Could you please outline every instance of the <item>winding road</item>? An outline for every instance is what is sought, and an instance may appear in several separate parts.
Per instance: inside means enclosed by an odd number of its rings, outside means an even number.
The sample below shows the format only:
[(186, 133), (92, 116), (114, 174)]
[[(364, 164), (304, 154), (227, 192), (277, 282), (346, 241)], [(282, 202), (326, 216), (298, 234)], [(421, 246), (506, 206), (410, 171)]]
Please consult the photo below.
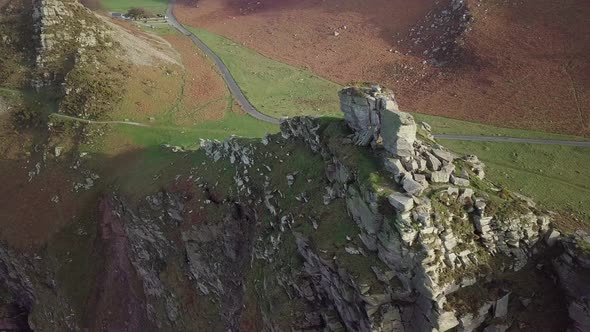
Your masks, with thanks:
[[(167, 17), (168, 23), (183, 34), (189, 37), (196, 45), (200, 49), (209, 57), (213, 60), (232, 94), (247, 113), (257, 119), (274, 124), (279, 124), (281, 120), (261, 113), (248, 101), (227, 67), (219, 57), (203, 42), (195, 35), (183, 26), (176, 18), (173, 13), (174, 0), (169, 2), (167, 10)], [(574, 141), (525, 138), (505, 137), (491, 136), (476, 136), (454, 135), (434, 135), (435, 139), (468, 141), (483, 142), (525, 143), (532, 144), (555, 145), (582, 147), (590, 147), (590, 141)], [(127, 122), (124, 124), (131, 124)]]
[(505, 137), (495, 136), (474, 136), (452, 135), (434, 135), (435, 139), (440, 140), (450, 140), (471, 141), (490, 142), (513, 143), (526, 143), (531, 144), (554, 145), (570, 146), (579, 147), (590, 147), (590, 141), (577, 141), (557, 140), (526, 138)]
[(209, 57), (213, 60), (226, 83), (230, 91), (237, 101), (247, 113), (257, 119), (274, 124), (279, 124), (281, 120), (258, 112), (248, 100), (238, 85), (227, 67), (219, 57), (204, 43), (195, 35), (184, 27), (181, 23), (178, 22), (173, 13), (173, 7), (174, 1), (171, 1), (168, 6), (167, 11), (167, 19), (169, 24), (178, 30), (178, 31), (187, 36)]

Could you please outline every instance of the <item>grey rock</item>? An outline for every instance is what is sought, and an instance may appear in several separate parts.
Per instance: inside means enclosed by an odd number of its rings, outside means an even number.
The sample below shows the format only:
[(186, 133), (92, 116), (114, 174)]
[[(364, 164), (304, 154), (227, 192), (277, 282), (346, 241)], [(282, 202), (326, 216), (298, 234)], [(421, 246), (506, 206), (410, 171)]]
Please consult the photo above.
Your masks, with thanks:
[(396, 156), (409, 157), (414, 154), (413, 144), (416, 139), (416, 124), (413, 118), (410, 114), (394, 110), (386, 109), (381, 114), (382, 127), (381, 134), (383, 140), (383, 144), (386, 150)]
[(426, 160), (427, 166), (431, 171), (439, 171), (442, 165), (441, 161), (435, 156), (425, 151), (424, 156)]
[(450, 311), (448, 311), (440, 314), (437, 324), (438, 326), (438, 330), (442, 332), (443, 331), (447, 331), (459, 325), (460, 323), (456, 316), (454, 312)]
[(457, 177), (451, 174), (450, 177), (450, 182), (455, 185), (459, 186), (466, 187), (470, 185), (470, 180), (458, 177)]
[(545, 238), (545, 242), (547, 245), (551, 247), (555, 245), (557, 242), (561, 234), (556, 230), (554, 229), (547, 233), (547, 234)]
[(421, 195), (425, 188), (424, 186), (413, 179), (409, 177), (405, 177), (402, 181), (402, 184), (403, 188), (408, 194), (417, 196)]
[(494, 308), (494, 316), (497, 318), (503, 318), (507, 316), (508, 310), (509, 301), (510, 297), (510, 293), (508, 293), (496, 301)]
[(445, 183), (449, 182), (450, 178), (450, 176), (456, 167), (452, 164), (447, 164), (442, 167), (441, 170), (432, 172), (431, 175), (431, 182), (436, 183)]
[(414, 200), (410, 197), (404, 194), (400, 193), (394, 193), (390, 195), (389, 194), (388, 199), (389, 203), (399, 212), (402, 213), (408, 211), (412, 209), (414, 205)]
[(384, 162), (384, 166), (387, 171), (393, 174), (394, 179), (398, 182), (403, 178), (408, 176), (409, 173), (407, 172), (399, 159), (395, 158), (385, 158)]
[(437, 147), (439, 148), (434, 148), (432, 149), (432, 153), (438, 158), (441, 160), (446, 161), (450, 163), (451, 162), (455, 159), (455, 157), (451, 152), (441, 149), (443, 148)]

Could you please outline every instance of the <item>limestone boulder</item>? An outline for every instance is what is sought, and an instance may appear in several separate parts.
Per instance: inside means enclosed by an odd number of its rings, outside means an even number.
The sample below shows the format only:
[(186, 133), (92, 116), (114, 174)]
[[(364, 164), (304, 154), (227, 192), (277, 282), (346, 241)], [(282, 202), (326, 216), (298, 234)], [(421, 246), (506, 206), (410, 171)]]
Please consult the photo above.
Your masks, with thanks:
[(416, 139), (416, 133), (417, 127), (413, 118), (410, 114), (394, 110), (386, 109), (381, 114), (381, 123), (382, 121), (381, 135), (385, 149), (394, 155), (404, 157), (409, 157), (413, 155), (414, 151), (413, 145)]

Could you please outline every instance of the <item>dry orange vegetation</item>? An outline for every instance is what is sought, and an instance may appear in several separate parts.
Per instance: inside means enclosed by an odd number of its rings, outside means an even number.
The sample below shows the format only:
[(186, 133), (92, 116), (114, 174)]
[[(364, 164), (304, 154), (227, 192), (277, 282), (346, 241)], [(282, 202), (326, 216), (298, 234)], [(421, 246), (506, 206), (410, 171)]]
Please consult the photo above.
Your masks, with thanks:
[[(453, 64), (442, 68), (423, 63), (429, 58), (422, 54), (427, 48), (414, 44), (411, 39), (421, 27), (431, 27), (433, 15), (447, 8), (451, 1), (441, 1), (437, 6), (433, 1), (373, 0), (361, 1), (347, 0), (200, 0), (197, 7), (193, 0), (183, 0), (176, 5), (175, 14), (183, 22), (215, 32), (255, 49), (265, 55), (301, 67), (306, 67), (320, 75), (343, 84), (353, 81), (371, 81), (382, 82), (396, 90), (402, 109), (510, 127), (516, 127), (590, 136), (590, 95), (590, 66), (587, 55), (590, 49), (590, 20), (590, 8), (585, 0), (558, 2), (546, 0), (500, 1), (486, 1), (466, 0), (473, 19), (469, 29), (456, 41), (463, 51), (453, 57)], [(446, 29), (443, 25), (432, 33), (441, 33)]]
[[(136, 52), (137, 45), (124, 46), (132, 63), (131, 74), (127, 81), (126, 94), (120, 110), (113, 116), (118, 119), (131, 119), (139, 121), (153, 120), (157, 122), (185, 126), (221, 119), (227, 109), (230, 95), (222, 79), (216, 70), (214, 64), (207, 59), (190, 40), (184, 36), (172, 32), (161, 37), (143, 32), (131, 23), (113, 20), (115, 24), (121, 27), (131, 35), (155, 47), (156, 51), (151, 59), (142, 59), (142, 52)], [(134, 44), (127, 42), (125, 38), (120, 38), (122, 44)]]
[(184, 36), (178, 35), (169, 35), (165, 37), (181, 55), (182, 61), (185, 68), (184, 87), (182, 102), (182, 110), (178, 110), (175, 116), (182, 123), (191, 124), (214, 120), (220, 120), (223, 116), (225, 111), (228, 107), (229, 92), (223, 80), (216, 70), (213, 63), (204, 57), (204, 56), (192, 42), (192, 41)]

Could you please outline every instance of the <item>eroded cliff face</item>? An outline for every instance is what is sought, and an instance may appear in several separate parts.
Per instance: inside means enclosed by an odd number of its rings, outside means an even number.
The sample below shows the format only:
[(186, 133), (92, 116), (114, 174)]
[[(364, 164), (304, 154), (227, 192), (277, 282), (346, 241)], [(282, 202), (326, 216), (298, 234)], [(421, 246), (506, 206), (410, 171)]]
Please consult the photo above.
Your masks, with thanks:
[(416, 124), (410, 115), (399, 110), (392, 93), (376, 85), (349, 87), (340, 93), (345, 121), (304, 118), (286, 119), (281, 125), (281, 133), (255, 140), (232, 137), (224, 141), (201, 141), (201, 150), (192, 153), (172, 148), (194, 162), (174, 176), (174, 181), (160, 191), (134, 200), (121, 191), (107, 192), (96, 207), (95, 219), (87, 230), (72, 228), (71, 235), (92, 246), (86, 258), (92, 260), (94, 269), (75, 270), (75, 266), (66, 267), (69, 257), (51, 249), (24, 255), (0, 246), (0, 277), (7, 295), (5, 301), (27, 309), (31, 329), (42, 331), (67, 330), (198, 330), (415, 331), (496, 331), (546, 328), (584, 330), (588, 325), (587, 275), (588, 235), (582, 232), (566, 237), (552, 228), (552, 214), (535, 205), (531, 200), (494, 185), (485, 178), (485, 165), (474, 156), (457, 156), (432, 140), (428, 124)]

